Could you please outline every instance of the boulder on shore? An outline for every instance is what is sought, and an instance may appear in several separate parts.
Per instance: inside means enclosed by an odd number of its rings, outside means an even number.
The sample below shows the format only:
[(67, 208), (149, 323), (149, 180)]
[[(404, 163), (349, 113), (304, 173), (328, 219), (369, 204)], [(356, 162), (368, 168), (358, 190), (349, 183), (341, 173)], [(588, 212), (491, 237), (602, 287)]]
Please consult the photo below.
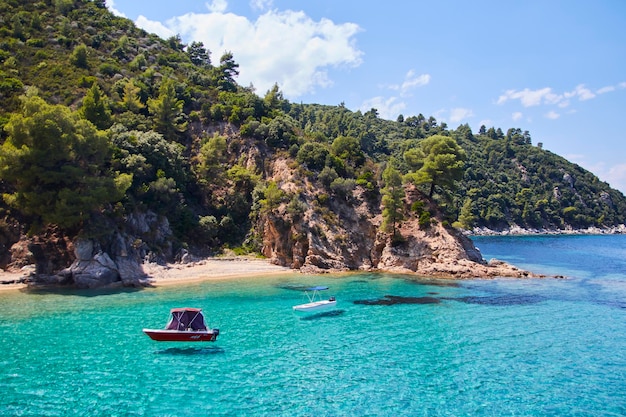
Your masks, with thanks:
[[(30, 282), (35, 285), (69, 285), (78, 288), (95, 288), (118, 285), (123, 286), (138, 286), (142, 284), (146, 277), (139, 260), (126, 256), (117, 256), (114, 261), (109, 254), (97, 249), (97, 243), (89, 239), (78, 239), (73, 242), (73, 251), (75, 259), (71, 265), (54, 274), (34, 274)], [(129, 253), (124, 250), (124, 254)]]

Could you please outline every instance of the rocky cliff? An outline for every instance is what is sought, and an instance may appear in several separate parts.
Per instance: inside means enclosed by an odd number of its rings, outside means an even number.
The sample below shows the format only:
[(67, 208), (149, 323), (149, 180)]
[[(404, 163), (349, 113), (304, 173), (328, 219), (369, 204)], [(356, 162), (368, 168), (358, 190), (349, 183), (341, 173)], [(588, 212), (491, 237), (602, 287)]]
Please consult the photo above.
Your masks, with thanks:
[(116, 285), (125, 286), (144, 286), (147, 278), (141, 265), (147, 261), (164, 261), (172, 256), (170, 243), (172, 236), (167, 219), (150, 212), (145, 213), (134, 213), (123, 220), (123, 227), (119, 228), (112, 225), (108, 233), (101, 234), (98, 238), (68, 237), (56, 228), (51, 228), (38, 235), (32, 236), (23, 235), (9, 248), (3, 270), (14, 271), (27, 269), (32, 271), (29, 283), (36, 285), (60, 286), (67, 285), (79, 288), (93, 288)]
[[(432, 277), (459, 278), (504, 276), (509, 277), (530, 277), (534, 274), (496, 260), (486, 262), (471, 240), (455, 229), (445, 226), (440, 214), (424, 195), (411, 185), (406, 188), (404, 204), (405, 219), (399, 227), (395, 239), (388, 233), (381, 232), (382, 214), (380, 198), (373, 198), (363, 186), (356, 186), (349, 195), (320, 198), (325, 194), (323, 189), (312, 182), (310, 178), (299, 175), (297, 169), (291, 168), (287, 160), (279, 159), (272, 164), (270, 172), (271, 178), (285, 193), (293, 198), (261, 216), (259, 222), (263, 242), (262, 253), (274, 263), (311, 273), (357, 270), (373, 270), (414, 274)], [(430, 220), (420, 225), (419, 215), (409, 209), (417, 202), (422, 202), (431, 216)], [(294, 197), (297, 205), (301, 210), (294, 210)]]

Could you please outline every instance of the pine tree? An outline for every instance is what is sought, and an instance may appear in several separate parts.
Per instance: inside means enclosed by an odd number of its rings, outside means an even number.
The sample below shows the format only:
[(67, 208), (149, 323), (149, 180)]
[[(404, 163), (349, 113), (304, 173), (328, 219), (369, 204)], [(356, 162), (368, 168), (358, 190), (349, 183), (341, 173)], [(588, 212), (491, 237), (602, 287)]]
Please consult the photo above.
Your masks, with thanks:
[(90, 121), (99, 129), (104, 130), (110, 127), (112, 123), (111, 118), (111, 113), (106, 98), (95, 81), (84, 98), (81, 109), (81, 114), (85, 119)]
[(146, 107), (141, 101), (139, 96), (140, 88), (136, 86), (134, 80), (128, 80), (123, 88), (123, 94), (121, 102), (119, 104), (127, 110), (134, 113), (137, 113)]
[(43, 99), (30, 92), (23, 100), (23, 111), (12, 115), (5, 128), (9, 136), (0, 148), (0, 177), (11, 189), (2, 196), (5, 202), (31, 219), (35, 229), (40, 225), (54, 224), (64, 228), (72, 228), (78, 226), (106, 204), (120, 200), (132, 182), (132, 174), (117, 175), (104, 171), (110, 156), (109, 144), (105, 135), (75, 112), (64, 106), (47, 104)]
[(396, 239), (397, 226), (404, 218), (403, 212), (404, 204), (403, 199), (405, 194), (402, 182), (402, 177), (399, 171), (393, 165), (391, 160), (383, 174), (383, 181), (385, 185), (381, 191), (383, 196), (382, 198), (383, 208), (383, 220), (382, 227), (385, 232), (392, 232), (392, 240)]
[(466, 230), (470, 230), (476, 220), (476, 216), (473, 215), (472, 210), (472, 201), (470, 198), (466, 198), (464, 203), (461, 209), (460, 214), (458, 220), (459, 226)]
[(71, 55), (70, 60), (71, 58), (71, 63), (75, 65), (76, 67), (85, 69), (89, 68), (88, 61), (88, 52), (87, 48), (85, 44), (78, 44), (74, 49)]
[(161, 133), (167, 138), (175, 136), (186, 129), (186, 123), (180, 121), (183, 111), (183, 101), (177, 99), (176, 92), (174, 86), (174, 81), (170, 79), (163, 80), (159, 89), (159, 97), (148, 100), (148, 107), (150, 112), (154, 117), (154, 127), (157, 132)]
[(416, 171), (407, 175), (407, 180), (419, 184), (430, 184), (428, 196), (432, 198), (436, 186), (452, 189), (457, 181), (461, 179), (464, 173), (465, 161), (467, 157), (465, 151), (451, 137), (438, 135), (434, 135), (422, 141), (418, 150), (414, 152), (411, 150), (405, 153), (405, 159), (414, 168), (419, 167)]

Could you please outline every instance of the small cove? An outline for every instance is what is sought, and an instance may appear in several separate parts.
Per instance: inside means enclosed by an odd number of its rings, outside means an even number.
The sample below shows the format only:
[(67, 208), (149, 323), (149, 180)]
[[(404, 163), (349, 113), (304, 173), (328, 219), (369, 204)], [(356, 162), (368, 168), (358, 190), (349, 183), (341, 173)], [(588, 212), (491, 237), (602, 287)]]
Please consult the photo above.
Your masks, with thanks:
[[(622, 336), (626, 333), (626, 274), (625, 270), (626, 236), (546, 237), (482, 237), (475, 240), (486, 259), (496, 257), (540, 273), (563, 274), (566, 279), (432, 281), (391, 274), (363, 274), (308, 276), (302, 274), (196, 283), (188, 286), (103, 293), (80, 291), (0, 294), (0, 391), (0, 415), (148, 415), (152, 416), (239, 415), (622, 415), (626, 414), (626, 342)], [(210, 324), (222, 330), (217, 343), (197, 344), (154, 343), (141, 332), (142, 327), (163, 327), (171, 307), (203, 307)], [(307, 317), (293, 312), (291, 306), (305, 301), (303, 286), (327, 285), (338, 300), (336, 312)]]

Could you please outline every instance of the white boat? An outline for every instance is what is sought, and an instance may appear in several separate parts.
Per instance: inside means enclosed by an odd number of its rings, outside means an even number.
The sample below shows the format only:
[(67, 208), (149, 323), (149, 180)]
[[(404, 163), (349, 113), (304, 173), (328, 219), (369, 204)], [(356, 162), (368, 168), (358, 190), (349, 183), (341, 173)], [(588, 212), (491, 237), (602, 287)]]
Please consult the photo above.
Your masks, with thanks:
[(293, 306), (293, 311), (305, 312), (309, 312), (323, 310), (335, 307), (336, 305), (336, 300), (334, 296), (332, 296), (327, 299), (321, 299), (320, 291), (328, 290), (328, 287), (322, 286), (317, 286), (306, 289), (306, 294), (309, 301), (308, 303)]

